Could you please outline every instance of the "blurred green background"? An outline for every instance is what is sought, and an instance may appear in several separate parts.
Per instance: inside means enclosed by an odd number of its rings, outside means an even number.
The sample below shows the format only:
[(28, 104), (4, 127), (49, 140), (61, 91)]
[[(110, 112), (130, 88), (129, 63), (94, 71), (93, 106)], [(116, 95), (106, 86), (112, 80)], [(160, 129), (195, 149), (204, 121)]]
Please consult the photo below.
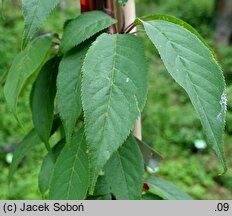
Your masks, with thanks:
[[(143, 123), (143, 139), (155, 148), (165, 158), (161, 163), (156, 175), (172, 182), (188, 193), (195, 199), (232, 199), (232, 106), (232, 8), (227, 5), (232, 0), (137, 0), (137, 12), (138, 16), (156, 13), (163, 13), (175, 16), (184, 20), (196, 28), (214, 50), (223, 69), (227, 85), (228, 108), (225, 135), (225, 150), (229, 168), (228, 174), (219, 175), (221, 168), (216, 156), (208, 146), (202, 150), (197, 147), (198, 143), (206, 143), (201, 125), (186, 94), (172, 79), (167, 72), (154, 47), (145, 36), (141, 35), (144, 41), (149, 64), (149, 92), (147, 104), (142, 115)], [(7, 178), (11, 153), (28, 130), (32, 127), (32, 123), (28, 101), (30, 86), (24, 90), (19, 100), (18, 112), (25, 129), (22, 129), (7, 108), (3, 94), (3, 81), (0, 85), (0, 199), (42, 199), (38, 187), (37, 177), (45, 152), (43, 145), (36, 147), (24, 160), (21, 164), (10, 187), (8, 187)], [(4, 77), (15, 55), (20, 49), (23, 26), (23, 20), (20, 0), (8, 0), (2, 5), (0, 23), (0, 77)], [(52, 14), (38, 34), (53, 31), (61, 33), (64, 21), (77, 16), (79, 12), (79, 0), (61, 0), (61, 3)]]

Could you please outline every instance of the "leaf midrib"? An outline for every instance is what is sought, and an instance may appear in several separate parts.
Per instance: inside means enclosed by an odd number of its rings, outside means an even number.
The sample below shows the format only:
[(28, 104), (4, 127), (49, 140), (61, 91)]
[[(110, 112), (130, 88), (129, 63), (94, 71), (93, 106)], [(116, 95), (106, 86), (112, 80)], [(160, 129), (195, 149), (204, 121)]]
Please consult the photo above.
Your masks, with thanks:
[[(111, 80), (113, 81), (109, 82), (110, 86), (109, 90), (108, 103), (105, 110), (104, 115), (103, 113), (104, 117), (103, 128), (101, 135), (101, 139), (102, 141), (104, 137), (103, 136), (105, 132), (106, 126), (106, 122), (109, 117), (110, 116), (106, 117), (105, 114), (106, 113), (108, 112), (109, 115), (109, 111), (111, 102), (112, 94), (115, 72), (115, 70), (117, 70), (116, 66), (115, 68), (116, 62), (117, 44), (117, 40), (116, 38), (114, 50), (113, 64), (111, 72)], [(102, 147), (104, 147), (104, 146), (103, 142), (102, 142), (99, 149), (98, 154), (97, 158), (99, 162), (99, 158), (100, 154), (99, 153), (102, 152)], [(94, 179), (96, 175), (94, 171)], [(94, 170), (98, 169), (99, 168), (95, 168)], [(118, 38), (118, 36), (115, 37)]]
[[(219, 152), (221, 152), (220, 148), (218, 148), (217, 143), (217, 141), (214, 134), (212, 129), (210, 125), (208, 116), (205, 114), (205, 110), (203, 106), (202, 107), (202, 103), (198, 96), (197, 91), (195, 87), (195, 85), (191, 78), (190, 78), (188, 70), (185, 70), (186, 74), (186, 75), (190, 81), (192, 87), (195, 93), (196, 98), (197, 100), (200, 105), (201, 110), (203, 110), (203, 114), (205, 117), (208, 127), (210, 130), (211, 136), (212, 134), (214, 144), (216, 144), (216, 146)], [(148, 21), (147, 23), (158, 30), (170, 43), (171, 44), (173, 43), (158, 27), (151, 25)], [(176, 58), (179, 56), (181, 57), (183, 56), (178, 55), (175, 49), (173, 47), (173, 49), (175, 52), (177, 57)], [(183, 67), (185, 67), (184, 64)], [(181, 64), (183, 64), (182, 62)]]
[[(210, 130), (210, 132), (213, 138), (213, 141), (218, 151), (221, 152), (221, 150), (217, 145), (217, 141), (210, 125), (209, 120), (209, 119), (205, 113), (205, 110), (203, 106), (202, 107), (202, 103), (198, 96), (197, 91), (194, 85), (195, 85), (191, 78), (190, 77), (188, 73), (188, 70), (186, 70), (186, 75), (190, 81), (192, 87), (195, 93), (196, 98), (198, 102), (200, 105), (201, 110), (203, 110), (203, 114), (206, 120), (208, 127)], [(157, 29), (170, 43), (171, 44), (173, 43), (159, 28), (153, 25), (152, 25), (148, 22), (147, 22), (149, 25)], [(221, 157), (219, 158), (222, 160), (224, 160)], [(176, 52), (174, 48), (172, 49)], [(177, 55), (178, 57), (178, 54)]]
[[(171, 44), (175, 44), (182, 47), (183, 48), (193, 53), (202, 59), (206, 59), (197, 53), (197, 52), (190, 50), (181, 44), (179, 44), (174, 41), (170, 40), (168, 36), (164, 33), (163, 32), (161, 29), (156, 26), (155, 26), (151, 24), (149, 23), (151, 22), (147, 22), (145, 23), (153, 27), (159, 31)], [(198, 41), (202, 43), (202, 41), (191, 32), (190, 33), (194, 36), (195, 36)], [(209, 70), (205, 68), (201, 66), (199, 66), (201, 67), (208, 71)], [(211, 53), (210, 51), (208, 48), (209, 47), (207, 47), (203, 44), (209, 51)], [(214, 58), (212, 54), (211, 55), (212, 57), (213, 58)], [(183, 28), (185, 30), (182, 26), (179, 27)], [(196, 64), (198, 63), (192, 62)], [(173, 23), (176, 25), (178, 24)]]
[[(197, 93), (197, 91), (194, 85), (192, 85), (194, 91), (198, 102), (199, 104), (200, 102), (200, 106), (203, 111), (203, 114), (206, 120), (208, 127), (210, 130), (211, 135), (213, 138), (214, 146), (213, 144), (214, 148), (217, 148), (217, 151), (221, 153), (222, 155), (223, 153), (217, 144), (217, 140), (211, 126), (210, 127), (210, 123), (209, 119), (205, 113), (206, 113), (204, 107), (203, 108), (201, 100)], [(192, 82), (190, 76), (189, 78), (189, 74), (187, 72), (186, 75), (191, 82)], [(224, 165), (223, 159), (220, 155), (219, 157), (220, 159), (223, 163)]]
[[(103, 23), (104, 21), (104, 27), (107, 22), (107, 20), (105, 16), (104, 18), (102, 18), (94, 23), (91, 22), (90, 24), (77, 31), (76, 32), (77, 37), (83, 37), (83, 35), (85, 35), (88, 29), (91, 28), (92, 28), (100, 23)], [(85, 38), (80, 40), (77, 44), (75, 41), (75, 47), (76, 46), (82, 42), (90, 38), (92, 36), (89, 36)], [(68, 45), (70, 44), (66, 42), (66, 45), (64, 45), (63, 50), (67, 50), (66, 51), (70, 49), (68, 48), (72, 46)], [(67, 26), (67, 28), (71, 26), (71, 22), (69, 26)], [(74, 43), (70, 43), (73, 44), (74, 44)], [(73, 29), (72, 27), (71, 29)], [(69, 30), (70, 32), (70, 29)]]

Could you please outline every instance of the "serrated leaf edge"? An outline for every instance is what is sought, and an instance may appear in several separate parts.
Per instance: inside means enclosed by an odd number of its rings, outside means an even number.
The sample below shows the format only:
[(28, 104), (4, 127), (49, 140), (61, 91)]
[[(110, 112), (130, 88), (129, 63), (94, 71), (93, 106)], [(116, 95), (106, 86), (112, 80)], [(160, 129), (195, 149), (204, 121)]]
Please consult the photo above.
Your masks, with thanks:
[[(173, 22), (168, 20), (160, 19), (156, 19), (159, 20), (160, 20), (172, 23), (177, 25), (182, 28), (186, 30), (196, 38), (211, 54), (211, 56), (213, 59), (218, 68), (221, 73), (224, 84), (224, 93), (226, 84), (225, 83), (225, 79), (223, 75), (222, 70), (215, 57), (215, 54), (213, 53), (211, 48), (204, 42), (203, 38), (197, 36), (200, 34), (192, 27), (188, 24), (181, 20), (177, 19), (177, 20), (182, 22), (189, 27), (189, 28), (184, 27), (186, 26), (181, 25), (177, 22)], [(227, 164), (225, 157), (225, 153), (224, 150), (216, 145), (216, 149), (211, 143), (211, 145), (217, 155), (219, 159), (222, 164), (223, 168), (223, 172), (218, 175), (221, 175), (227, 172), (228, 169)], [(137, 21), (134, 22), (137, 23), (138, 23), (138, 21), (144, 25), (144, 21), (142, 19), (138, 18), (137, 17)], [(166, 17), (170, 17), (176, 19), (176, 18), (170, 16), (162, 15), (162, 16)], [(202, 122), (200, 117), (200, 120), (202, 124), (203, 129), (205, 130)], [(196, 109), (195, 109), (197, 114), (200, 116), (200, 115)], [(198, 98), (198, 101), (201, 105), (201, 102)], [(224, 156), (219, 155), (218, 152), (219, 152)], [(209, 123), (208, 118), (205, 119), (207, 119), (207, 123)], [(221, 140), (221, 144), (223, 144), (223, 140)], [(225, 120), (224, 122), (224, 129), (225, 127)], [(160, 56), (163, 62), (164, 62), (161, 56)], [(182, 88), (183, 88), (183, 86), (179, 84)], [(194, 31), (188, 29), (190, 28)], [(149, 39), (151, 38), (147, 35)], [(195, 92), (195, 88), (193, 86), (194, 90)], [(147, 21), (146, 24), (149, 24)], [(204, 109), (202, 105), (201, 107)], [(196, 32), (197, 34), (193, 33)], [(211, 126), (210, 129), (211, 131)], [(215, 143), (215, 138), (214, 141)], [(150, 21), (152, 21), (151, 19)], [(158, 16), (159, 18), (159, 15)], [(193, 103), (192, 104), (193, 106)]]
[[(64, 150), (64, 148), (63, 148), (58, 157), (55, 163), (54, 164), (53, 172), (51, 178), (49, 185), (49, 192), (50, 194), (50, 189), (52, 182), (52, 181), (54, 174), (54, 168), (57, 166), (58, 160), (60, 156)], [(80, 142), (77, 148), (77, 152), (76, 150), (77, 153), (75, 155), (75, 161), (76, 161), (79, 149), (80, 149), (81, 145), (80, 145), (86, 137), (84, 131), (83, 132), (83, 133), (81, 137), (81, 141), (78, 142)], [(85, 188), (87, 188), (85, 192), (85, 198), (86, 198), (88, 190), (88, 187)], [(70, 169), (73, 169), (73, 167), (70, 167)], [(70, 190), (70, 185), (68, 186), (69, 188)], [(66, 198), (66, 200), (68, 196), (67, 194)], [(68, 143), (64, 144), (67, 145), (67, 144)], [(70, 183), (71, 182), (67, 183), (70, 184)], [(87, 159), (88, 161), (88, 156)], [(72, 173), (74, 172), (73, 170)], [(86, 143), (87, 145), (87, 142)]]
[[(59, 3), (59, 1), (57, 1), (57, 2), (54, 6), (49, 12), (48, 10), (47, 18), (45, 18), (40, 25), (40, 27), (36, 27), (34, 31), (30, 37), (28, 36), (30, 31), (29, 30), (27, 36), (26, 34), (26, 30), (25, 32), (26, 27), (26, 23), (24, 22), (23, 40), (22, 41), (22, 49), (25, 49), (27, 45), (33, 37), (33, 36), (36, 32), (39, 28), (40, 29), (43, 24), (49, 16), (51, 13)], [(33, 19), (31, 19), (30, 24), (30, 28), (29, 28), (30, 30), (32, 26), (31, 22), (32, 23), (35, 17), (36, 12), (35, 14), (34, 12)], [(24, 21), (25, 19), (25, 12), (24, 7), (22, 7), (23, 9)], [(39, 5), (40, 0), (36, 1), (38, 2)], [(38, 7), (38, 5), (35, 10), (36, 11)]]
[[(108, 25), (104, 25), (106, 26), (98, 30), (97, 31), (94, 35), (89, 36), (82, 40), (78, 43), (75, 43), (75, 45), (69, 49), (66, 49), (61, 46), (60, 47), (59, 52), (64, 54), (65, 53), (74, 48), (75, 47), (76, 47), (80, 44), (89, 39), (95, 35), (99, 32), (107, 28), (108, 27), (110, 26)], [(110, 17), (112, 21), (112, 24), (111, 25), (115, 24), (116, 22), (117, 24), (117, 20)], [(96, 23), (102, 23), (102, 21), (105, 21), (106, 22), (105, 18), (102, 20), (100, 20), (95, 23), (91, 24), (94, 25), (96, 25)], [(67, 28), (70, 24), (70, 22), (74, 20), (79, 18), (79, 15), (78, 17), (70, 21), (65, 28)], [(63, 38), (62, 36), (61, 43), (60, 43), (61, 45), (65, 43), (62, 43)], [(84, 29), (91, 28), (91, 26), (90, 26), (88, 26)], [(103, 13), (102, 10), (101, 13)], [(65, 45), (64, 46), (65, 48)]]
[[(88, 153), (89, 164), (89, 168), (90, 170), (92, 169), (90, 161), (91, 161), (90, 156), (92, 154), (90, 149), (89, 148), (89, 139), (86, 127), (86, 119), (85, 112), (83, 112), (84, 120), (84, 130), (86, 137)], [(99, 177), (99, 173), (98, 175), (94, 181), (94, 182), (92, 181), (93, 177), (93, 175), (90, 171), (89, 179), (90, 178), (89, 194), (92, 195), (93, 195), (95, 186), (96, 186), (98, 177)], [(133, 129), (133, 128), (128, 131), (128, 134), (122, 142), (115, 151), (112, 152), (109, 158), (105, 163), (102, 168), (103, 169), (105, 165), (110, 158), (123, 144), (128, 138), (130, 134), (130, 133)], [(81, 101), (83, 109), (84, 110), (85, 110), (83, 102), (83, 87), (82, 89), (83, 83), (83, 79), (81, 79)], [(83, 72), (84, 74), (83, 67), (84, 64), (88, 51), (87, 52), (84, 59), (81, 71), (82, 73), (82, 78), (83, 76)], [(91, 45), (88, 50), (97, 43), (96, 39)], [(136, 96), (134, 95), (136, 98), (136, 102), (138, 110), (141, 112), (141, 111), (138, 106), (138, 101)], [(104, 33), (100, 35), (99, 36), (99, 37), (103, 35)], [(137, 117), (137, 118), (139, 117), (140, 113), (139, 114)], [(145, 106), (145, 102), (144, 105), (142, 106)]]

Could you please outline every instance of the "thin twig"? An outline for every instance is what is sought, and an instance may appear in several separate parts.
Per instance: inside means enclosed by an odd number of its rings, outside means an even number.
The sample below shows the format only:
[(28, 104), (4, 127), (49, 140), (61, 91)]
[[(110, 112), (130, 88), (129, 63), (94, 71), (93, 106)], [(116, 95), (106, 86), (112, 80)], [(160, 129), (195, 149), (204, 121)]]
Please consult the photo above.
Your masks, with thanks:
[(129, 33), (137, 26), (133, 23), (132, 23), (122, 32), (125, 34)]

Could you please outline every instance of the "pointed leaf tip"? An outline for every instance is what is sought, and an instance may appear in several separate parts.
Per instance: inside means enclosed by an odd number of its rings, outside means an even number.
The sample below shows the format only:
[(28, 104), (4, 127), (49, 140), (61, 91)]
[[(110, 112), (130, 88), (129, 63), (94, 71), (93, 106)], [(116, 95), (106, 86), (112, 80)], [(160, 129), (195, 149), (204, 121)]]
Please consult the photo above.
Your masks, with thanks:
[(86, 135), (88, 143), (91, 174), (90, 182), (90, 191), (93, 192), (96, 181), (99, 174), (110, 157), (123, 143), (134, 126), (135, 122), (144, 106), (146, 100), (147, 90), (147, 66), (143, 46), (137, 36), (131, 35), (119, 35), (101, 34), (90, 48), (87, 53), (82, 70), (83, 70), (82, 93), (82, 100), (85, 117), (85, 123)]
[(22, 45), (23, 49), (27, 46), (28, 43), (32, 38), (35, 32), (41, 27), (43, 23), (48, 17), (51, 12), (56, 6), (59, 2), (59, 0), (22, 0), (22, 5), (24, 17), (24, 33)]
[(52, 42), (52, 36), (43, 36), (37, 38), (30, 43), (25, 50), (19, 53), (15, 58), (10, 68), (4, 88), (4, 94), (8, 105), (11, 111), (17, 116), (17, 101), (20, 94), (27, 81), (32, 75), (36, 73), (39, 68), (43, 65), (51, 46)]
[(202, 124), (208, 141), (216, 153), (225, 171), (227, 170), (227, 166), (223, 146), (223, 134), (225, 122), (226, 103), (225, 88), (225, 83), (222, 71), (215, 59), (213, 54), (195, 32), (178, 20), (173, 21), (174, 18), (156, 17), (151, 17), (147, 20), (140, 20), (141, 24), (143, 25), (148, 36), (156, 47), (168, 71), (178, 84), (183, 87), (188, 94), (193, 105), (200, 118)]
[(44, 142), (48, 151), (52, 151), (51, 150), (49, 143), (49, 138), (51, 133), (54, 114), (54, 101), (56, 93), (56, 79), (58, 68), (57, 70), (58, 64), (58, 60), (55, 56), (55, 58), (51, 59), (45, 63), (46, 64), (42, 67), (40, 72), (34, 84), (33, 90), (32, 103), (32, 116), (35, 128), (42, 141)]

